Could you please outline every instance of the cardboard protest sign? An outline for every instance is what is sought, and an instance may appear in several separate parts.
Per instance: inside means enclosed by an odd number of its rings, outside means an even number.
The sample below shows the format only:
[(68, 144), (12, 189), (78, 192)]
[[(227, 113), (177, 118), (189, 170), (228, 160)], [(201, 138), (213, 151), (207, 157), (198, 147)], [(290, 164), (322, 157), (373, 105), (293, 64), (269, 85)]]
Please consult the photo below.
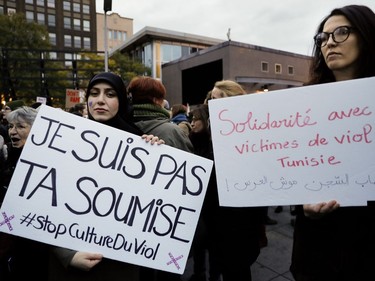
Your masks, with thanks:
[(220, 203), (223, 206), (262, 206), (303, 204), (325, 202), (335, 199), (343, 206), (366, 205), (368, 200), (375, 200), (375, 94), (375, 78), (362, 79), (275, 91), (264, 94), (254, 94), (214, 100), (209, 101), (210, 118)]
[(183, 274), (205, 194), (212, 167), (211, 161), (166, 145), (150, 145), (139, 137), (69, 113), (43, 105), (34, 123), (18, 163), (1, 209), (0, 231), (75, 250), (101, 253), (107, 258)]

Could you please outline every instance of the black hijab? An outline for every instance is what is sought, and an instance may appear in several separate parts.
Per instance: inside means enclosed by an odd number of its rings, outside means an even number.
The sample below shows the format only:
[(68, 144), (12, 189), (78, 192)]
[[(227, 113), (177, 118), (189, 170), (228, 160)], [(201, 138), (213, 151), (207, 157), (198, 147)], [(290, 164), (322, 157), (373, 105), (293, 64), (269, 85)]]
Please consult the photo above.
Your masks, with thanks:
[[(118, 97), (119, 103), (119, 109), (116, 115), (111, 119), (102, 123), (106, 125), (138, 135), (142, 135), (143, 133), (134, 123), (129, 120), (131, 117), (131, 107), (130, 103), (127, 98), (125, 85), (122, 79), (118, 75), (108, 72), (104, 72), (96, 75), (92, 77), (88, 85), (86, 96), (86, 100), (88, 103), (88, 96), (89, 98), (91, 88), (95, 85), (102, 82), (109, 84), (116, 92)], [(95, 120), (89, 111), (88, 112), (88, 119)], [(87, 104), (88, 108), (90, 106)]]

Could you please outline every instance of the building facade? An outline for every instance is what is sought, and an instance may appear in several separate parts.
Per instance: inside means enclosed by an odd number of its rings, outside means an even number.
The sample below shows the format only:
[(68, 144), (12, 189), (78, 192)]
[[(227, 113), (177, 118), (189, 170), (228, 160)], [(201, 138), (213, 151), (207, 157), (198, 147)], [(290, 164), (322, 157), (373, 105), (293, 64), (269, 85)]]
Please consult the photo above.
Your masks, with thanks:
[(208, 91), (212, 90), (215, 82), (225, 79), (233, 80), (240, 84), (245, 89), (247, 93), (260, 93), (273, 90), (278, 90), (301, 86), (308, 80), (308, 76), (311, 57), (293, 53), (237, 42), (231, 41), (227, 41), (220, 44), (202, 50), (195, 54), (164, 64), (162, 68), (163, 76), (163, 83), (167, 90), (167, 98), (171, 104), (180, 103), (192, 105), (202, 103), (207, 95)]
[(310, 61), (310, 57), (269, 48), (231, 41), (227, 41), (168, 30), (149, 27), (145, 27), (119, 47), (120, 52), (140, 61), (152, 69), (152, 77), (161, 79), (167, 90), (167, 98), (170, 104), (183, 103), (195, 104), (202, 103), (208, 91), (212, 89), (215, 82), (224, 79), (231, 79), (241, 84), (248, 93), (254, 93), (300, 86), (307, 81)]
[[(45, 26), (48, 32), (51, 48), (47, 50), (30, 49), (27, 64), (19, 70), (14, 67), (23, 65), (14, 63), (25, 53), (22, 49), (9, 50), (6, 46), (2, 46), (2, 75), (0, 91), (4, 93), (1, 98), (2, 102), (16, 98), (21, 98), (29, 101), (35, 96), (53, 100), (54, 103), (61, 107), (64, 102), (66, 89), (79, 89), (91, 77), (86, 74), (79, 76), (79, 68), (83, 69), (89, 57), (97, 52), (96, 0), (0, 0), (0, 14), (9, 15), (14, 13), (23, 14), (26, 20)], [(101, 58), (94, 58), (89, 61), (98, 64), (98, 69), (92, 71), (100, 71)]]
[(23, 13), (28, 21), (34, 21), (47, 27), (51, 44), (55, 48), (60, 51), (67, 51), (67, 53), (61, 52), (51, 53), (50, 56), (58, 56), (67, 60), (72, 59), (72, 51), (80, 51), (84, 50), (93, 51), (97, 51), (97, 37), (96, 14), (96, 7), (95, 0), (66, 0), (62, 1), (56, 0), (0, 0), (0, 14)]
[(140, 61), (146, 66), (151, 68), (151, 76), (155, 78), (162, 79), (162, 73), (161, 69), (163, 64), (197, 52), (206, 48), (224, 42), (222, 40), (196, 35), (146, 26), (141, 30), (133, 35), (131, 38), (118, 48), (120, 52)]
[[(120, 46), (124, 44), (125, 41), (133, 36), (133, 19), (129, 18), (122, 17), (116, 13), (112, 13), (106, 15), (107, 23), (107, 43), (108, 51), (110, 52), (116, 49)], [(103, 52), (105, 51), (105, 36), (104, 32), (105, 26), (105, 15), (102, 13), (96, 13), (97, 31), (97, 50)]]

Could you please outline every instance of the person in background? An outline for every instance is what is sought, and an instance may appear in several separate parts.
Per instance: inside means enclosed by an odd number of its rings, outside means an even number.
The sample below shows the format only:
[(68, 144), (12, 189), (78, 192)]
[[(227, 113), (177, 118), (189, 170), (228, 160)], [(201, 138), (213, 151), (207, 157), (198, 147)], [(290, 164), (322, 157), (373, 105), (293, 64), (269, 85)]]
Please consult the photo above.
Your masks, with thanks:
[[(248, 281), (252, 280), (251, 270), (251, 266), (256, 260), (260, 252), (260, 242), (264, 229), (264, 207), (221, 207), (219, 203), (218, 193), (216, 185), (216, 175), (214, 183), (209, 185), (204, 202), (202, 215), (206, 226), (210, 243), (209, 249), (209, 253), (215, 260), (213, 265), (215, 270), (219, 270), (222, 276), (222, 281)], [(211, 99), (226, 98), (246, 94), (245, 90), (236, 82), (229, 80), (223, 80), (215, 83), (211, 93)], [(192, 127), (194, 132), (197, 125), (193, 115)], [(215, 275), (213, 280), (218, 280)], [(198, 115), (197, 119), (201, 118)], [(197, 141), (192, 142), (197, 144)]]
[[(166, 95), (166, 90), (163, 84), (158, 80), (150, 77), (142, 76), (137, 76), (132, 79), (128, 86), (128, 91), (132, 98), (134, 110), (134, 121), (136, 125), (146, 133), (149, 134), (157, 135), (164, 140), (167, 145), (189, 152), (193, 152), (193, 147), (189, 139), (179, 127), (175, 124), (170, 122), (170, 113), (163, 106)], [(144, 267), (141, 270), (141, 281), (165, 281), (180, 280), (180, 275)]]
[(176, 104), (172, 106), (171, 111), (171, 122), (176, 124), (182, 129), (186, 136), (189, 136), (189, 134), (191, 130), (191, 126), (190, 122), (188, 118), (187, 112), (187, 108), (185, 105), (181, 104)]
[[(191, 249), (191, 254), (193, 258), (193, 274), (188, 281), (207, 281), (207, 272), (210, 281), (215, 281), (220, 280), (220, 272), (218, 265), (217, 257), (212, 254), (210, 250), (213, 246), (212, 241), (209, 236), (207, 225), (211, 218), (211, 204), (208, 204), (208, 194), (202, 207), (202, 208)], [(191, 125), (192, 129), (189, 136), (194, 148), (194, 153), (199, 156), (212, 160), (214, 159), (209, 119), (209, 112), (207, 104), (200, 104), (193, 109), (190, 113), (192, 117)], [(213, 166), (207, 189), (210, 193), (217, 188), (216, 183), (216, 176), (215, 169)], [(206, 265), (207, 257), (206, 258), (208, 252), (208, 270)]]
[(209, 100), (213, 99), (212, 98), (211, 94), (212, 96), (212, 91), (209, 91), (207, 94), (205, 99), (203, 103), (204, 104), (208, 105)]
[[(11, 101), (7, 102), (5, 106), (4, 107), (2, 119), (1, 121), (4, 126), (7, 126), (8, 124), (7, 118), (7, 114), (11, 112), (11, 111), (16, 109), (20, 107), (25, 105), (23, 101), (21, 100), (13, 100), (15, 101)], [(8, 137), (9, 137), (8, 135), (5, 137), (3, 136), (6, 141), (8, 142), (10, 141)]]
[(0, 136), (2, 136), (3, 140), (7, 139), (9, 142), (9, 138), (7, 130), (7, 123), (6, 119), (5, 114), (2, 109), (2, 111), (0, 113)]
[(43, 104), (41, 102), (35, 102), (29, 106), (33, 108), (35, 109), (37, 109)]
[[(97, 280), (106, 281), (108, 280), (113, 281), (119, 280), (134, 281), (139, 281), (139, 266), (123, 262), (103, 258), (103, 255), (99, 253), (90, 253), (77, 251), (59, 247), (52, 247), (51, 251), (50, 268), (49, 272), (50, 276), (49, 281), (71, 281), (78, 280), (82, 281), (87, 280), (93, 281)], [(133, 123), (129, 121), (130, 108), (129, 101), (127, 97), (126, 90), (123, 80), (117, 75), (109, 72), (96, 74), (90, 81), (87, 89), (86, 96), (88, 111), (88, 118), (109, 126), (140, 136), (148, 142), (160, 144), (165, 142), (154, 135), (146, 135)]]
[[(305, 205), (296, 207), (297, 216), (295, 221), (292, 260), (290, 269), (296, 281), (336, 281), (375, 280), (375, 209), (374, 202), (369, 202), (367, 206), (355, 207), (340, 207), (340, 203), (335, 200), (331, 201)], [(308, 85), (327, 83), (375, 76), (375, 14), (370, 8), (360, 5), (349, 5), (341, 8), (333, 9), (329, 15), (323, 19), (319, 25), (314, 39), (315, 43), (310, 73), (310, 81)]]
[(167, 109), (165, 110), (170, 110), (170, 108), (169, 101), (165, 99), (163, 101), (162, 107), (163, 105), (163, 108)]
[(166, 94), (166, 90), (163, 84), (159, 80), (145, 76), (133, 77), (128, 86), (128, 92), (132, 97), (134, 112), (134, 121), (137, 126), (146, 133), (156, 135), (165, 141), (166, 144), (185, 151), (193, 152), (193, 147), (189, 139), (177, 125), (170, 122), (170, 114), (163, 106)]
[(23, 100), (13, 100), (15, 101), (11, 101), (7, 103), (6, 102), (5, 108), (5, 112), (9, 112), (14, 110), (20, 107), (25, 106), (25, 102), (24, 104)]
[[(11, 281), (24, 280), (48, 280), (48, 247), (46, 244), (21, 237), (12, 235), (6, 233), (0, 232), (0, 280), (3, 281), (13, 280)], [(2, 143), (0, 151), (1, 166), (0, 175), (0, 208), (14, 172), (18, 161), (26, 142), (32, 126), (37, 115), (37, 110), (26, 106), (21, 106), (11, 111), (7, 114), (8, 128), (8, 133), (10, 137), (10, 143)]]
[(87, 104), (85, 103), (78, 103), (69, 109), (69, 112), (77, 115), (83, 117), (87, 118), (88, 117)]

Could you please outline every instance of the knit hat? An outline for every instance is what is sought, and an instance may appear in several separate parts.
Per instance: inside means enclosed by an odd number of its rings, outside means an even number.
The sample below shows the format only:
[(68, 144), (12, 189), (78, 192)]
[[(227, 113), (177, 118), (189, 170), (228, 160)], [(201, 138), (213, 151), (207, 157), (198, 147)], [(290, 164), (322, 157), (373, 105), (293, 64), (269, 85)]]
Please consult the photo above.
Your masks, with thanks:
[(9, 107), (12, 111), (16, 109), (25, 105), (23, 101), (21, 100), (13, 100), (15, 101), (11, 101), (7, 103), (6, 102), (6, 106), (10, 106)]
[(102, 82), (107, 83), (116, 91), (119, 101), (119, 110), (118, 114), (122, 117), (126, 117), (127, 102), (126, 93), (126, 88), (124, 83), (121, 77), (113, 73), (109, 72), (102, 72), (92, 77), (88, 85), (88, 87), (86, 93), (86, 100), (88, 100), (91, 88), (95, 85)]

